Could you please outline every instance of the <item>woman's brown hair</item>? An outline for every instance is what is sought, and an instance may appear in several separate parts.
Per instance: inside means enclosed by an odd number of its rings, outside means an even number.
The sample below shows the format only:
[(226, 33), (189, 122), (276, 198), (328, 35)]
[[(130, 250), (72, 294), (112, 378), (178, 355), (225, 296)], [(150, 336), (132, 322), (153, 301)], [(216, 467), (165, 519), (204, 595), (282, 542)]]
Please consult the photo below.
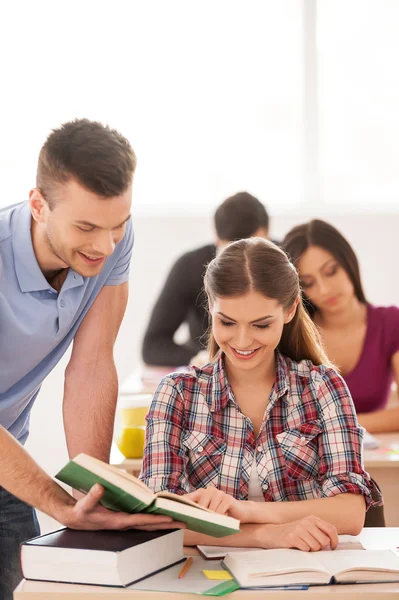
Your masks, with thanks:
[[(317, 246), (327, 251), (334, 256), (337, 261), (346, 272), (353, 285), (356, 297), (361, 303), (367, 303), (361, 280), (359, 264), (355, 253), (349, 243), (339, 231), (330, 224), (322, 220), (311, 220), (310, 222), (296, 226), (287, 233), (282, 243), (282, 245), (295, 266), (302, 255), (310, 246)], [(305, 297), (305, 306), (311, 316), (317, 310), (310, 300)]]
[[(284, 251), (271, 242), (261, 238), (250, 238), (231, 243), (222, 250), (209, 264), (206, 271), (204, 280), (205, 288), (210, 304), (217, 297), (236, 297), (244, 295), (252, 290), (260, 293), (266, 297), (277, 300), (285, 310), (289, 310), (299, 296), (299, 301), (295, 315), (291, 321), (284, 325), (281, 339), (278, 346), (281, 353), (296, 361), (307, 359), (311, 360), (313, 364), (330, 364), (322, 348), (317, 330), (302, 304), (301, 293), (298, 274), (296, 270), (289, 260)], [(210, 358), (215, 358), (218, 354), (219, 348), (210, 329), (208, 347)]]

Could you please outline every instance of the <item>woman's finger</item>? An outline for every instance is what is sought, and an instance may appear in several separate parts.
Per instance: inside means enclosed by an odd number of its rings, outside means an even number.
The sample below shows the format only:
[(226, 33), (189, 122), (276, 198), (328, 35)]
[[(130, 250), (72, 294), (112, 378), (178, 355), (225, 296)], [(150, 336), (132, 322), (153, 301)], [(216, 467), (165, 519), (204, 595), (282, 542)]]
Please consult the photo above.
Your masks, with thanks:
[(309, 530), (312, 535), (319, 544), (321, 549), (325, 548), (330, 542), (330, 537), (321, 529), (320, 528), (318, 522), (314, 523), (310, 526)]
[(290, 543), (290, 547), (299, 549), (300, 550), (305, 552), (309, 552), (310, 551), (310, 547), (306, 542), (306, 541), (302, 539), (299, 535), (295, 535), (293, 540), (292, 545)]
[(212, 510), (216, 512), (220, 512), (219, 506), (224, 500), (226, 495), (222, 492), (218, 492), (216, 489), (216, 492), (212, 494), (209, 505), (210, 510)]
[(319, 529), (324, 532), (324, 534), (328, 536), (331, 549), (335, 549), (339, 543), (337, 530), (335, 526), (321, 519), (317, 519), (316, 523)]
[(226, 498), (224, 498), (222, 502), (219, 505), (217, 512), (221, 514), (225, 514), (229, 512), (232, 506), (232, 503), (230, 498), (228, 497)]
[(299, 534), (299, 536), (308, 546), (310, 550), (311, 551), (315, 552), (320, 550), (321, 549), (321, 545), (317, 539), (313, 534), (313, 532), (306, 528), (303, 528)]
[(202, 490), (195, 490), (194, 492), (186, 493), (184, 497), (192, 501), (197, 502), (198, 502), (198, 500), (201, 496), (201, 494)]

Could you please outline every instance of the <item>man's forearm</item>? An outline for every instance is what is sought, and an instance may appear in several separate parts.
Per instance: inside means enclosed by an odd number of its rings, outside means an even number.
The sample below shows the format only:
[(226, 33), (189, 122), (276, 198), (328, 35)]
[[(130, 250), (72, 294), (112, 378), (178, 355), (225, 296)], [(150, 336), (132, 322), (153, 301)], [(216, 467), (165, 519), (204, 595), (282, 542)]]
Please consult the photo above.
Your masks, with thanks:
[(47, 475), (24, 449), (4, 428), (0, 426), (0, 454), (3, 458), (0, 469), (0, 485), (12, 494), (28, 504), (44, 512), (57, 520), (63, 522), (63, 512), (75, 504), (74, 499), (60, 486)]
[(78, 453), (83, 452), (108, 462), (112, 440), (115, 412), (118, 390), (118, 383), (116, 370), (113, 360), (107, 359), (84, 365), (69, 365), (66, 371), (63, 408), (64, 425), (68, 450), (70, 457), (74, 457)]
[(264, 523), (281, 524), (296, 520), (312, 515), (316, 516), (334, 525), (337, 529), (338, 533), (355, 535), (359, 533), (364, 524), (365, 510), (365, 501), (363, 496), (354, 494), (345, 493), (329, 498), (321, 498), (309, 500), (281, 502), (252, 502), (250, 508), (250, 521), (256, 523)]

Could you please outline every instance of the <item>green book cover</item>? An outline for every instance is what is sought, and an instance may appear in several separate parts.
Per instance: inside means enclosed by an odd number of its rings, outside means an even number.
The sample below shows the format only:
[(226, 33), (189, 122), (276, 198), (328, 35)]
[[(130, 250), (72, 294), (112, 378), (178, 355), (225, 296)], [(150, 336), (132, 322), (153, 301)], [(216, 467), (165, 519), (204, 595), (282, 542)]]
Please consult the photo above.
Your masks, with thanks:
[(87, 493), (95, 483), (101, 484), (104, 488), (104, 494), (100, 502), (107, 508), (116, 511), (121, 511), (131, 513), (143, 512), (148, 505), (100, 476), (72, 461), (70, 461), (56, 476), (56, 478), (77, 490)]
[[(190, 530), (216, 537), (222, 537), (239, 532), (239, 521), (226, 516), (207, 511), (184, 501), (182, 496), (167, 495), (167, 498), (153, 494), (149, 488), (135, 478), (97, 459), (81, 454), (72, 460), (57, 474), (56, 478), (77, 490), (87, 493), (94, 484), (98, 483), (104, 487), (104, 494), (100, 502), (106, 507), (112, 510), (130, 513), (146, 512), (171, 516), (176, 521), (184, 522)], [(168, 506), (157, 506), (157, 502), (163, 504)], [(215, 518), (219, 523), (211, 522)]]
[(170, 510), (163, 508), (157, 508), (156, 501), (143, 512), (168, 515), (172, 517), (174, 520), (184, 522), (189, 530), (215, 537), (222, 537), (237, 533), (239, 532), (239, 529), (231, 528), (220, 524), (209, 522), (206, 518), (207, 512), (203, 511), (203, 519), (188, 515), (182, 514), (179, 510), (180, 503), (176, 501), (176, 510)]
[(241, 588), (235, 580), (227, 580), (229, 581), (224, 581), (211, 588), (205, 592), (202, 593), (202, 595), (209, 596), (215, 596), (219, 597), (233, 592)]

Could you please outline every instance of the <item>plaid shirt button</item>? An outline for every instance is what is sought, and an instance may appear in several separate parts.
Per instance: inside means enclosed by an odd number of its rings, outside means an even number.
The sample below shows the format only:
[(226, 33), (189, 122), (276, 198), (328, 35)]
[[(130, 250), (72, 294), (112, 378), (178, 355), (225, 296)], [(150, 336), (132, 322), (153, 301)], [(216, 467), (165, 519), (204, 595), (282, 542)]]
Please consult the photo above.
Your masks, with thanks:
[(203, 448), (202, 446), (198, 446), (197, 450), (196, 448), (196, 453), (198, 454), (202, 453), (204, 449)]

